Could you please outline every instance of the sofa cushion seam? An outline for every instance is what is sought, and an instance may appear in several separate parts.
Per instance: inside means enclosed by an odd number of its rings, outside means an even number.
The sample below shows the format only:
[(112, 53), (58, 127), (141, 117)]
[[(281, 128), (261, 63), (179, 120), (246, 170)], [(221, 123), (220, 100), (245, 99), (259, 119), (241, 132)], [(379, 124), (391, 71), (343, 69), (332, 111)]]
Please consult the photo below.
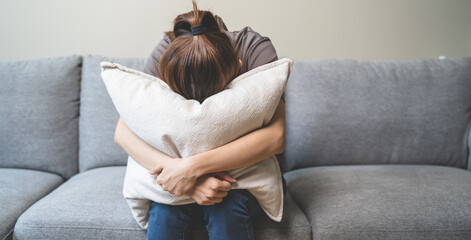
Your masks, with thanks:
[(76, 226), (72, 227), (68, 226), (48, 226), (32, 224), (22, 224), (22, 226), (30, 227), (35, 228), (52, 228), (71, 229), (96, 229), (115, 230), (125, 230), (140, 231), (144, 229), (126, 228), (117, 228), (99, 227), (81, 226)]
[[(53, 228), (72, 229), (98, 229), (117, 230), (127, 230), (140, 231), (145, 229), (124, 228), (114, 228), (100, 227), (80, 226), (76, 226), (72, 227), (68, 226), (48, 226), (33, 224), (22, 224), (23, 226), (35, 228)], [(254, 229), (254, 231), (272, 231), (289, 229), (304, 230), (311, 230), (311, 228), (309, 227), (302, 227), (296, 228), (293, 227), (289, 228), (276, 228), (270, 229), (264, 228)]]
[(284, 228), (271, 228), (273, 229), (265, 228), (254, 228), (254, 231), (265, 230), (276, 230), (283, 229), (281, 230), (286, 229), (312, 229), (309, 227), (286, 227)]
[(456, 231), (471, 232), (471, 229), (429, 229), (431, 230), (423, 229), (414, 229), (394, 230), (344, 230), (338, 231), (338, 228), (328, 228), (320, 230), (336, 230), (336, 234), (338, 232), (452, 232)]
[(2, 239), (5, 239), (11, 235), (9, 234), (12, 234), (14, 230), (14, 228), (13, 228), (9, 231), (8, 232), (5, 236), (4, 235)]

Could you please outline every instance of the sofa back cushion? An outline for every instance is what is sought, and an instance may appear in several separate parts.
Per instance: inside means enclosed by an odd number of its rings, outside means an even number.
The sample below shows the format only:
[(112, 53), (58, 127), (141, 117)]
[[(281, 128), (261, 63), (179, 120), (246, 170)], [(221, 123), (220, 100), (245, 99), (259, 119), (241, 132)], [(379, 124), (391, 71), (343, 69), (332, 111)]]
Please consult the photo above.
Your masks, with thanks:
[(47, 58), (24, 61), (0, 62), (0, 167), (34, 169), (58, 174), (67, 179), (78, 171), (78, 124), (80, 101), (79, 97), (82, 57), (77, 55), (65, 56), (67, 57)]
[(105, 85), (101, 77), (101, 67), (100, 63), (104, 61), (115, 62), (134, 69), (142, 70), (144, 67), (145, 58), (111, 58), (95, 55), (87, 55), (83, 56), (82, 87), (80, 95), (81, 99), (79, 130), (79, 171), (82, 172), (94, 168), (107, 166), (126, 165), (128, 156), (126, 152), (114, 143), (114, 134), (119, 117), (119, 115), (108, 93)]
[(315, 60), (295, 61), (290, 79), (285, 90), (286, 102), (286, 147), (284, 155), (286, 170), (315, 166), (362, 164), (426, 164), (451, 166), (461, 168), (466, 168), (469, 149), (469, 134), (471, 111), (471, 57), (448, 59), (425, 59), (386, 61), (374, 61), (339, 59), (335, 60)]

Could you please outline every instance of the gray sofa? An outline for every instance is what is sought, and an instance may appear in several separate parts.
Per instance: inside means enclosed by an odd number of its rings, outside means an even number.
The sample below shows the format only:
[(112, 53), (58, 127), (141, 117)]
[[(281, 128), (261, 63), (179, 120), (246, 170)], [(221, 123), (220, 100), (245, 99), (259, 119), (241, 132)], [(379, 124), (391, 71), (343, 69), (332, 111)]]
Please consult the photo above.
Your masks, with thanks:
[[(364, 61), (345, 59), (332, 59), (295, 61), (285, 94), (287, 127), (285, 152), (278, 157), (287, 182), (288, 193), (285, 199), (285, 210), (282, 222), (277, 223), (264, 216), (256, 218), (255, 235), (259, 239), (471, 239), (471, 162), (470, 158), (471, 92), (471, 57), (447, 59), (422, 59), (395, 61)], [(145, 59), (119, 59), (93, 55), (72, 55), (64, 57), (0, 63), (0, 216), (0, 238), (12, 239), (146, 239), (146, 232), (137, 225), (122, 194), (127, 154), (113, 142), (114, 131), (119, 117), (100, 77), (100, 61), (117, 62), (134, 69), (143, 69)], [(193, 229), (195, 239), (208, 239), (202, 222), (198, 220)]]

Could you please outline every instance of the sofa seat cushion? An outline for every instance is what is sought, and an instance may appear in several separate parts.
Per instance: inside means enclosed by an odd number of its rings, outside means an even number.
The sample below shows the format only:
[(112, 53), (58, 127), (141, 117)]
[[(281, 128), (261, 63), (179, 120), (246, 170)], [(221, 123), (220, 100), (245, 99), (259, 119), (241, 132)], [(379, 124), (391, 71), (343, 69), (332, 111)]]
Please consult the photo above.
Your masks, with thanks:
[(35, 202), (50, 192), (62, 183), (63, 179), (58, 175), (41, 171), (10, 168), (0, 168), (0, 239), (8, 239), (11, 237), (14, 226), (19, 216)]
[[(126, 166), (116, 166), (114, 167), (105, 167), (92, 169), (81, 173), (74, 176), (50, 194), (36, 203), (19, 218), (14, 231), (15, 239), (146, 239), (146, 231), (140, 228), (134, 219), (122, 192)], [(265, 216), (255, 219), (255, 233), (258, 239), (310, 239), (310, 227), (306, 217), (287, 194), (285, 200), (283, 220), (278, 223)], [(207, 239), (207, 234), (202, 223), (194, 224), (193, 232), (196, 239)]]
[(287, 182), (287, 188), (294, 200), (301, 208), (306, 215), (312, 227), (313, 239), (470, 239), (471, 233), (471, 172), (463, 169), (443, 166), (421, 165), (345, 165), (307, 168), (291, 171), (285, 174)]

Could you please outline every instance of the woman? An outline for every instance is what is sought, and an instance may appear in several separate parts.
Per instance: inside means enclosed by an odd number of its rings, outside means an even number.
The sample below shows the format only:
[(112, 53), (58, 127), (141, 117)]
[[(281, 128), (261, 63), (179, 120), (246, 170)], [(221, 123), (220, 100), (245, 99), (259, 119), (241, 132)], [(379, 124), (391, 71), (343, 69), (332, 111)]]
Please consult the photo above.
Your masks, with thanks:
[[(149, 145), (136, 135), (119, 119), (115, 134), (115, 142), (121, 147), (134, 159), (149, 170), (149, 174), (158, 174), (157, 182), (165, 190), (178, 195), (185, 194), (194, 199), (197, 203), (184, 205), (168, 205), (152, 202), (148, 227), (147, 239), (189, 239), (192, 220), (204, 218), (210, 239), (253, 239), (252, 218), (263, 212), (256, 198), (246, 189), (231, 189), (231, 182), (237, 181), (223, 171), (247, 166), (284, 151), (284, 133), (285, 125), (284, 100), (281, 100), (268, 126), (245, 135), (223, 146), (184, 159), (172, 158)], [(223, 90), (226, 84), (239, 75), (252, 69), (278, 59), (274, 48), (269, 39), (260, 35), (248, 27), (239, 31), (229, 32), (222, 19), (208, 11), (199, 10), (193, 1), (194, 10), (176, 17), (173, 31), (167, 32), (146, 62), (144, 72), (162, 79), (176, 92), (188, 99), (193, 99), (203, 102), (205, 98)], [(285, 183), (283, 178), (283, 187), (285, 192)]]

